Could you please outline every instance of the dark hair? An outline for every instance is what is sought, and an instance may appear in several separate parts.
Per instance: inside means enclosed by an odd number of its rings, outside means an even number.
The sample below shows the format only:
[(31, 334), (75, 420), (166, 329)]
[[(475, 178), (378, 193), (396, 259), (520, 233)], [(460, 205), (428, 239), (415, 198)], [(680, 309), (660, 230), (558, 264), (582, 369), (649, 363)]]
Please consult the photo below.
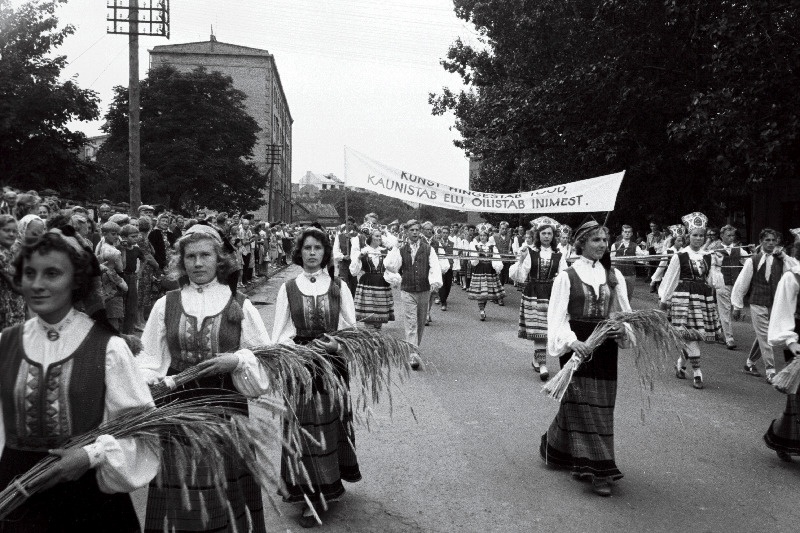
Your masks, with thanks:
[(321, 268), (326, 268), (331, 260), (333, 246), (326, 232), (314, 227), (308, 227), (302, 231), (300, 235), (296, 238), (294, 248), (292, 252), (292, 262), (302, 267), (303, 266), (302, 255), (302, 247), (307, 237), (312, 237), (318, 240), (322, 243), (324, 250), (323, 259), (321, 264)]
[(551, 241), (551, 247), (555, 248), (554, 244), (557, 239), (557, 233), (555, 227), (548, 224), (534, 230), (534, 243), (533, 243), (536, 248), (540, 248), (541, 244), (540, 233), (546, 229), (551, 229), (553, 233), (553, 237)]
[(759, 241), (762, 241), (768, 234), (772, 234), (778, 241), (780, 240), (780, 236), (779, 232), (771, 228), (765, 228), (760, 231), (759, 236)]
[[(34, 253), (45, 254), (52, 252), (62, 252), (68, 256), (74, 268), (72, 299), (73, 303), (84, 299), (90, 294), (92, 286), (92, 279), (95, 273), (93, 265), (93, 255), (84, 249), (78, 250), (73, 247), (59, 233), (45, 232), (36, 242), (23, 246), (14, 261), (15, 271), (14, 280), (17, 285), (21, 284), (24, 262), (30, 259)], [(74, 229), (70, 232), (74, 235)]]

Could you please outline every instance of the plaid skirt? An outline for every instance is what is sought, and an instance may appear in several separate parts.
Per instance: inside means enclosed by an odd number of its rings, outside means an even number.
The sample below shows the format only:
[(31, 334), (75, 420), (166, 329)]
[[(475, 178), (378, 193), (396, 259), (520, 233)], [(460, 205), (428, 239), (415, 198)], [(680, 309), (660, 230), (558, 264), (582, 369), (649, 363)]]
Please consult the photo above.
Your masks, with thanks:
[[(767, 447), (774, 450), (791, 454), (800, 454), (800, 394), (787, 395), (787, 402), (783, 413), (781, 417), (773, 420), (764, 437)], [(785, 350), (784, 352), (786, 363), (790, 362), (794, 356), (789, 350)]]
[[(541, 438), (540, 453), (547, 464), (571, 470), (575, 474), (582, 477), (609, 477), (616, 480), (623, 477), (615, 462), (613, 420), (617, 387), (617, 343), (608, 339), (594, 353), (592, 359), (581, 364), (568, 387), (557, 414), (546, 433)], [(570, 324), (578, 339), (585, 340), (595, 328), (597, 321), (570, 320)], [(560, 357), (562, 368), (571, 356), (572, 352)]]
[(674, 327), (690, 330), (702, 336), (705, 341), (710, 342), (723, 339), (723, 334), (716, 304), (716, 298), (714, 289), (703, 282), (690, 280), (681, 280), (673, 293), (668, 314), (670, 322)]
[(394, 305), (391, 287), (383, 278), (383, 274), (373, 273), (365, 273), (359, 279), (354, 298), (355, 307), (357, 320), (362, 320), (369, 323), (384, 323), (395, 320), (394, 311)]
[(356, 482), (362, 479), (355, 450), (355, 435), (351, 410), (341, 414), (339, 405), (334, 402), (331, 396), (323, 391), (314, 395), (316, 399), (298, 404), (295, 409), (297, 420), (301, 427), (313, 436), (319, 445), (303, 436), (301, 463), (307, 475), (307, 480), (293, 471), (288, 462), (285, 450), (281, 462), (281, 475), (287, 490), (283, 499), (287, 502), (303, 502), (305, 493), (314, 503), (320, 501), (320, 495), (328, 502), (338, 499), (345, 491), (342, 481)]
[[(145, 533), (161, 533), (165, 531), (233, 531), (233, 524), (240, 531), (266, 532), (261, 489), (245, 466), (235, 461), (232, 453), (225, 456), (225, 471), (220, 473), (207, 463), (202, 463), (197, 466), (196, 478), (183, 488), (186, 475), (175, 462), (166, 460), (162, 466), (162, 471), (150, 484), (149, 488), (144, 529)], [(225, 485), (221, 495), (215, 486), (214, 477), (220, 474), (225, 476)], [(164, 446), (162, 458), (171, 457), (170, 449), (174, 444)]]
[(494, 301), (501, 300), (507, 296), (503, 287), (500, 283), (499, 278), (489, 262), (483, 262), (473, 268), (472, 275), (469, 287), (467, 291), (468, 295), (468, 299), (480, 301)]
[(553, 284), (553, 280), (541, 281), (528, 281), (523, 292), (520, 303), (518, 338), (530, 340), (542, 340), (547, 338), (547, 316), (549, 300)]

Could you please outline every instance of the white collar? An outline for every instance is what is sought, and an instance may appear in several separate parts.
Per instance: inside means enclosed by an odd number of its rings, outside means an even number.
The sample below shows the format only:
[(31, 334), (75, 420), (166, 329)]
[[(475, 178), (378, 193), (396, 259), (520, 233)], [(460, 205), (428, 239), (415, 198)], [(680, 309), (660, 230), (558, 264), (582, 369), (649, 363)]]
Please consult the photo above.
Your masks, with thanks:
[[(599, 263), (599, 259), (598, 261), (594, 261), (589, 259), (582, 255), (577, 259), (576, 263), (582, 263), (586, 266), (590, 268), (595, 268)], [(602, 264), (599, 268), (603, 268)]]
[[(58, 339), (61, 332), (69, 326), (73, 322), (78, 313), (73, 306), (68, 312), (65, 317), (55, 324), (50, 324), (45, 321), (38, 315), (36, 319), (39, 325), (44, 331), (48, 339), (53, 341)], [(50, 337), (55, 333), (55, 339)]]
[(327, 270), (323, 268), (313, 272), (307, 272), (303, 269), (302, 275), (308, 279), (313, 282), (320, 277), (327, 274)]
[(216, 278), (205, 284), (198, 284), (194, 282), (190, 281), (189, 286), (197, 292), (202, 293), (205, 291), (215, 287), (217, 285), (219, 285), (219, 283)]

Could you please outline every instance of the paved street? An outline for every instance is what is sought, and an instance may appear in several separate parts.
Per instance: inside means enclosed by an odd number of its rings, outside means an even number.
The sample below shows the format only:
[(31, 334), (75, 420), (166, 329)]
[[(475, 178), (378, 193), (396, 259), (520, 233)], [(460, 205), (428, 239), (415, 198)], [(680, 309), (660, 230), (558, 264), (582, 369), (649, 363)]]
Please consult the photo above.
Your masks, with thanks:
[[(745, 375), (741, 370), (746, 354), (743, 348), (733, 353), (718, 345), (703, 345), (704, 390), (694, 390), (689, 380), (679, 381), (668, 373), (649, 395), (641, 391), (633, 365), (621, 351), (615, 429), (617, 462), (625, 477), (615, 486), (612, 498), (594, 496), (589, 485), (544, 465), (538, 454), (539, 440), (557, 411), (557, 404), (539, 393), (541, 383), (530, 367), (531, 345), (516, 338), (519, 293), (509, 285), (505, 308), (489, 303), (486, 323), (478, 320), (477, 304), (466, 299), (466, 293), (455, 287), (446, 314), (436, 309), (423, 343), (424, 372), (415, 373), (394, 395), (394, 416), (390, 417), (387, 404), (375, 408), (380, 427), (357, 429), (357, 448), (364, 481), (346, 486), (348, 492), (326, 517), (325, 531), (569, 531), (795, 531), (799, 515), (797, 489), (800, 462), (784, 464), (761, 441), (770, 421), (782, 411), (786, 399), (762, 379)], [(269, 516), (269, 531), (298, 530), (296, 506), (279, 503), (283, 516)], [(273, 279), (251, 298), (271, 305), (280, 283), (299, 272), (295, 266)], [(655, 301), (642, 284), (637, 284), (633, 307), (651, 306)], [(740, 347), (748, 346), (753, 337), (749, 321), (735, 325)], [(262, 315), (271, 331), (273, 306), (261, 305)], [(401, 321), (387, 328), (393, 335), (401, 335)]]

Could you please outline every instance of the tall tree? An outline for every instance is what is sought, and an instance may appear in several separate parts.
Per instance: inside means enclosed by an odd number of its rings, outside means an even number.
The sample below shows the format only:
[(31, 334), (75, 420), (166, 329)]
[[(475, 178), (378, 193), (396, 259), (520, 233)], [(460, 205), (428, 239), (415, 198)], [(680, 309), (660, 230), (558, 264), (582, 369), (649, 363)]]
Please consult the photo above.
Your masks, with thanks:
[[(201, 206), (222, 210), (253, 210), (264, 203), (262, 190), (266, 180), (251, 160), (259, 128), (256, 122), (245, 110), (244, 102), (246, 95), (233, 87), (232, 79), (218, 72), (207, 72), (203, 67), (184, 74), (171, 66), (161, 66), (150, 70), (141, 85), (141, 154), (143, 173), (142, 196), (145, 201), (164, 204), (173, 209), (191, 209)], [(98, 161), (108, 166), (111, 175), (121, 189), (127, 191), (127, 173), (113, 170), (115, 161), (119, 161), (121, 154), (127, 154), (128, 138), (128, 92), (126, 87), (117, 86), (112, 104), (107, 114), (104, 128), (110, 135), (98, 154)]]
[[(725, 207), (719, 192), (740, 196), (747, 191), (752, 170), (744, 162), (751, 154), (774, 153), (774, 137), (778, 136), (781, 155), (763, 165), (788, 174), (790, 146), (796, 146), (795, 118), (796, 100), (784, 98), (785, 92), (796, 92), (797, 38), (797, 11), (788, 0), (769, 2), (651, 2), (646, 0), (594, 2), (582, 0), (454, 0), (457, 15), (477, 27), (484, 41), (477, 47), (455, 41), (442, 65), (460, 76), (469, 88), (457, 93), (446, 88), (429, 98), (435, 115), (452, 109), (462, 138), (455, 144), (483, 162), (477, 186), (487, 191), (508, 192), (593, 176), (623, 169), (627, 170), (613, 219), (624, 213), (626, 221), (642, 224), (651, 213), (663, 221), (673, 220), (680, 212), (697, 208), (719, 215)], [(772, 115), (788, 116), (788, 120), (756, 121), (756, 114), (767, 107)], [(752, 94), (754, 82), (762, 86), (755, 92), (761, 103), (744, 105), (738, 98)], [(747, 151), (737, 151), (742, 136), (751, 141)], [(789, 71), (782, 77), (775, 75), (782, 69)], [(765, 63), (772, 67), (761, 75)], [(767, 95), (780, 84), (781, 90)]]
[(66, 64), (66, 56), (52, 54), (75, 29), (70, 25), (59, 28), (55, 10), (64, 0), (41, 1), (33, 0), (14, 8), (9, 0), (0, 0), (0, 181), (28, 189), (40, 189), (51, 188), (74, 197), (85, 197), (88, 180), (97, 171), (93, 164), (78, 159), (77, 154), (86, 139), (82, 133), (69, 130), (67, 126), (70, 121), (88, 121), (99, 117), (98, 98), (94, 91), (79, 88), (74, 80), (59, 81), (59, 77)]

